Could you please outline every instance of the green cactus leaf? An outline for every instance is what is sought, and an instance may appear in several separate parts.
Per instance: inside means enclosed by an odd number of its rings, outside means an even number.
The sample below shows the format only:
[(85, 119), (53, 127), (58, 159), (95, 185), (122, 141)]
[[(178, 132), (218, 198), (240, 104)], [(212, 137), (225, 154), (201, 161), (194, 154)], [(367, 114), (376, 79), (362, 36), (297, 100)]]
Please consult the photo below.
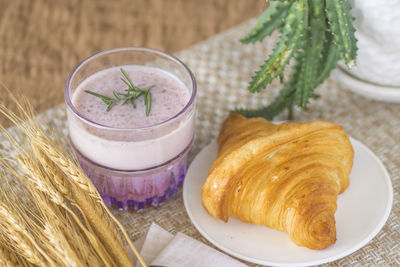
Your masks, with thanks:
[(262, 41), (265, 37), (270, 35), (273, 31), (280, 27), (284, 24), (284, 19), (287, 15), (287, 13), (291, 5), (289, 1), (270, 1), (269, 7), (263, 11), (262, 15), (258, 18), (255, 25), (250, 31), (247, 36), (240, 40), (241, 42), (246, 44), (249, 43), (253, 43), (257, 41)]
[(345, 60), (346, 65), (350, 68), (354, 65), (357, 53), (357, 40), (354, 35), (355, 31), (352, 23), (354, 19), (351, 14), (351, 6), (347, 0), (326, 0), (326, 9), (327, 15), (329, 22), (331, 32), (332, 31), (334, 38), (338, 45), (341, 57)]
[(287, 81), (284, 86), (280, 91), (280, 93), (275, 99), (272, 103), (265, 107), (258, 109), (251, 109), (253, 110), (245, 109), (237, 109), (231, 112), (241, 114), (247, 117), (262, 117), (268, 120), (271, 120), (285, 109), (291, 109), (293, 102), (295, 94), (296, 88), (296, 84), (301, 70), (301, 66), (300, 62), (302, 62), (303, 53), (299, 52), (296, 56), (296, 61), (292, 69), (292, 71)]
[(296, 103), (300, 108), (305, 108), (308, 102), (308, 100), (313, 94), (314, 88), (315, 90), (314, 82), (318, 74), (318, 70), (323, 60), (321, 56), (324, 46), (326, 28), (325, 16), (323, 10), (323, 3), (319, 0), (310, 0), (310, 6), (311, 10), (309, 20), (310, 27), (306, 33), (305, 47), (303, 48), (304, 54), (301, 71), (298, 79), (297, 88), (295, 96)]
[[(233, 111), (249, 117), (263, 117), (267, 119), (271, 119), (287, 108), (290, 116), (295, 104), (302, 108), (307, 106), (309, 99), (316, 96), (314, 92), (315, 88), (325, 80), (336, 66), (339, 60), (344, 59), (348, 66), (354, 64), (357, 53), (355, 30), (352, 24), (353, 18), (350, 13), (351, 7), (348, 0), (302, 0), (284, 1), (270, 0), (271, 6), (269, 12), (265, 11), (247, 37), (242, 40), (243, 44), (261, 40), (270, 34), (276, 29), (280, 32), (280, 39), (269, 57), (251, 79), (248, 89), (251, 93), (259, 92), (279, 76), (284, 85), (279, 94), (272, 103), (265, 107), (253, 110), (239, 109)], [(294, 63), (287, 82), (283, 79), (284, 71), (295, 54)], [(284, 4), (289, 5), (283, 9)]]
[(314, 83), (314, 87), (316, 87), (322, 83), (323, 83), (325, 79), (329, 77), (332, 70), (335, 69), (340, 58), (340, 55), (339, 50), (335, 42), (331, 32), (327, 31), (326, 34), (326, 40), (324, 48), (322, 54), (322, 58), (324, 61), (320, 66), (319, 72)]
[(252, 79), (249, 85), (249, 91), (253, 93), (258, 92), (264, 88), (283, 72), (286, 65), (287, 65), (302, 41), (302, 37), (307, 28), (307, 23), (308, 5), (306, 0), (301, 0), (292, 4), (286, 22), (281, 31), (280, 39), (277, 45), (274, 49), (272, 53)]

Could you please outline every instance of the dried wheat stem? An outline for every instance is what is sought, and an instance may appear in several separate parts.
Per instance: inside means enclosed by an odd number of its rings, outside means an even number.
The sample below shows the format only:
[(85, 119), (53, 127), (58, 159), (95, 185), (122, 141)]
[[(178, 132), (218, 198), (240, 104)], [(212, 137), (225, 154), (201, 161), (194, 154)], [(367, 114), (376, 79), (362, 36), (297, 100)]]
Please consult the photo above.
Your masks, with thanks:
[(130, 240), (126, 232), (122, 226), (110, 212), (105, 205), (95, 187), (84, 173), (80, 167), (64, 154), (60, 147), (56, 146), (48, 137), (44, 132), (37, 121), (33, 119), (34, 113), (29, 101), (24, 97), (18, 99), (6, 88), (12, 100), (13, 100), (19, 108), (19, 115), (15, 114), (6, 108), (4, 105), (0, 104), (0, 111), (19, 127), (32, 143), (37, 146), (36, 148), (42, 150), (57, 167), (70, 179), (71, 183), (76, 185), (71, 187), (71, 192), (75, 200), (77, 208), (79, 207), (96, 234), (116, 261), (116, 264), (123, 266), (130, 266), (132, 263), (120, 239), (114, 223), (118, 225), (123, 233), (129, 245), (141, 263), (146, 266), (143, 260)]
[[(32, 184), (34, 187), (29, 191), (34, 192), (38, 190), (46, 195), (50, 201), (63, 208), (73, 217), (74, 221), (86, 236), (98, 255), (103, 261), (106, 266), (112, 266), (113, 262), (101, 242), (97, 239), (95, 235), (87, 230), (75, 213), (69, 208), (66, 201), (57, 189), (53, 185), (47, 174), (43, 172), (39, 163), (35, 164), (31, 157), (27, 158), (18, 157), (19, 168), (27, 174), (27, 175), (23, 177), (17, 172), (4, 159), (0, 159), (0, 164), (14, 175), (19, 180), (28, 187)], [(48, 208), (50, 206), (48, 202), (42, 205), (42, 209)], [(47, 209), (47, 214), (50, 214), (54, 212)], [(57, 220), (59, 223), (63, 221), (55, 218), (53, 220)], [(40, 203), (41, 200), (36, 198), (36, 202)], [(46, 238), (49, 240), (55, 240), (51, 238)], [(27, 184), (26, 181), (32, 182)], [(71, 227), (64, 227), (67, 229)], [(50, 229), (48, 229), (47, 234), (48, 233)]]
[[(67, 199), (71, 202), (71, 205), (75, 206), (80, 212), (86, 224), (89, 229), (89, 232), (94, 232), (91, 228), (90, 224), (82, 211), (80, 207), (75, 201), (71, 194), (70, 189), (71, 184), (67, 180), (64, 174), (60, 171), (58, 167), (55, 167), (53, 161), (50, 160), (48, 156), (44, 153), (42, 149), (38, 149), (38, 147), (35, 142), (31, 142), (31, 148), (34, 155), (39, 161), (42, 164), (44, 169), (49, 173), (54, 173), (53, 178), (50, 182), (54, 182), (54, 184), (58, 191)], [(42, 134), (42, 132), (38, 130), (38, 134)]]
[(10, 246), (14, 248), (16, 252), (22, 256), (27, 260), (33, 264), (41, 265), (47, 261), (50, 266), (55, 266), (54, 261), (50, 259), (42, 249), (36, 242), (22, 221), (18, 217), (18, 216), (10, 211), (0, 202), (0, 215), (3, 219), (0, 222), (0, 235), (9, 242)]
[[(4, 189), (0, 190), (4, 197), (1, 198), (2, 204), (6, 206), (16, 214), (18, 214), (19, 220), (24, 222), (24, 227), (28, 229), (34, 239), (43, 250), (55, 263), (53, 266), (85, 266), (76, 255), (70, 244), (75, 240), (66, 241), (64, 232), (59, 229), (59, 226), (64, 226), (63, 229), (70, 231), (74, 231), (74, 225), (65, 225), (66, 220), (61, 219), (65, 216), (59, 210), (58, 205), (54, 205), (49, 199), (48, 194), (43, 194), (44, 189), (36, 190), (38, 185), (33, 185), (33, 183), (29, 183), (4, 160), (0, 160), (0, 167), (2, 164), (5, 170), (14, 175), (14, 181), (18, 180), (27, 187), (28, 191), (26, 193), (30, 199), (29, 206), (24, 207), (24, 202), (17, 205), (19, 197), (9, 185), (7, 196)], [(31, 166), (36, 170), (41, 170), (36, 166)], [(81, 247), (80, 249), (86, 249)]]
[(133, 244), (129, 237), (124, 228), (108, 209), (105, 205), (102, 199), (97, 190), (94, 186), (90, 180), (79, 166), (71, 159), (67, 157), (63, 156), (64, 154), (57, 150), (55, 145), (45, 136), (36, 134), (31, 143), (32, 146), (36, 146), (36, 150), (41, 149), (52, 161), (58, 165), (63, 172), (77, 184), (80, 188), (88, 193), (92, 197), (102, 206), (102, 210), (106, 212), (108, 215), (119, 228), (123, 234), (129, 246), (144, 267), (146, 264)]
[(82, 210), (88, 219), (94, 230), (97, 236), (103, 241), (106, 248), (112, 254), (114, 259), (119, 266), (131, 266), (132, 262), (127, 253), (127, 252), (120, 241), (118, 236), (110, 227), (108, 223), (104, 218), (104, 214), (96, 206), (91, 203), (91, 199), (81, 190), (77, 188), (73, 188), (73, 193), (77, 203), (79, 203)]
[(52, 225), (46, 222), (43, 229), (43, 234), (46, 240), (46, 244), (45, 244), (48, 255), (53, 255), (53, 258), (57, 261), (59, 265), (64, 264), (67, 266), (75, 267), (84, 266), (80, 261), (75, 252), (71, 248), (69, 244), (65, 239), (62, 233)]
[[(121, 265), (126, 266), (133, 265), (126, 251), (121, 242), (118, 242), (119, 238), (117, 233), (109, 222), (104, 216), (104, 211), (98, 207), (98, 203), (102, 203), (102, 200), (96, 189), (83, 172), (72, 160), (64, 156), (52, 143), (46, 136), (41, 135), (37, 135), (32, 138), (31, 145), (36, 147), (37, 150), (41, 150), (64, 172), (67, 177), (69, 177), (71, 182), (77, 185), (77, 187), (70, 187), (75, 201), (85, 215), (96, 234), (103, 242), (106, 248)], [(108, 226), (106, 231), (104, 231), (104, 226)]]
[[(18, 157), (19, 166), (27, 175), (26, 179), (36, 186), (34, 188), (44, 193), (48, 198), (51, 201), (55, 204), (65, 209), (72, 217), (78, 226), (86, 236), (99, 256), (103, 261), (106, 266), (111, 266), (113, 262), (107, 252), (102, 243), (98, 240), (94, 234), (87, 230), (75, 213), (69, 208), (66, 199), (73, 200), (69, 187), (62, 174), (55, 169), (45, 158), (41, 158), (41, 162), (45, 162), (46, 166), (42, 166), (39, 162), (34, 163), (33, 157), (27, 158)], [(36, 200), (39, 202), (42, 200), (38, 199)]]
[[(82, 261), (85, 266), (101, 266), (105, 263), (101, 263), (97, 253), (94, 249), (91, 243), (85, 237), (85, 235), (80, 228), (75, 229), (74, 225), (76, 221), (67, 215), (65, 218), (66, 225), (68, 225), (66, 230), (63, 225), (61, 228), (65, 234), (65, 238), (70, 241), (70, 245), (76, 252), (78, 256)], [(71, 231), (73, 227), (74, 231)]]
[(0, 266), (11, 267), (24, 267), (29, 266), (25, 261), (20, 259), (15, 253), (6, 247), (2, 244), (0, 244)]
[(35, 204), (40, 207), (40, 226), (31, 220), (25, 215), (25, 221), (30, 222), (32, 227), (39, 238), (36, 238), (43, 243), (42, 247), (45, 248), (47, 253), (56, 261), (59, 266), (63, 265), (70, 266), (83, 266), (76, 254), (71, 248), (70, 243), (74, 240), (67, 241), (64, 234), (60, 229), (60, 225), (69, 231), (73, 230), (73, 226), (69, 225), (65, 225), (65, 220), (61, 220), (65, 217), (60, 211), (59, 207), (49, 200), (46, 195), (39, 191), (35, 191), (32, 195), (32, 199)]
[(36, 135), (31, 137), (31, 144), (35, 149), (40, 150), (49, 157), (49, 159), (55, 163), (67, 176), (74, 180), (74, 181), (81, 189), (89, 194), (93, 198), (97, 201), (102, 201), (101, 197), (94, 185), (90, 181), (79, 166), (77, 166), (73, 160), (65, 156), (65, 154), (55, 145), (53, 141), (46, 136), (42, 131), (38, 131)]
[[(24, 221), (35, 239), (49, 257), (53, 259), (57, 266), (86, 266), (90, 263), (96, 263), (90, 266), (101, 266), (99, 262), (91, 251), (95, 242), (82, 242), (82, 240), (76, 243), (77, 237), (77, 232), (80, 232), (80, 229), (76, 229), (76, 223), (67, 218), (67, 214), (60, 211), (60, 206), (56, 204), (49, 199), (48, 195), (43, 193), (44, 190), (37, 190), (37, 186), (32, 183), (28, 183), (14, 170), (9, 170), (10, 166), (6, 165), (6, 167), (14, 176), (14, 181), (18, 180), (27, 187), (28, 191), (26, 192), (29, 196), (30, 201), (29, 206), (21, 207), (21, 203), (17, 206), (19, 197), (10, 186), (7, 191), (7, 197), (2, 199), (4, 203), (20, 216), (20, 219)], [(75, 252), (85, 252), (87, 258), (77, 256)], [(31, 166), (36, 170), (40, 165)], [(111, 267), (112, 260), (108, 259), (109, 262)], [(4, 196), (4, 190), (1, 189)]]
[[(132, 250), (143, 267), (146, 267), (147, 265), (136, 248), (132, 242), (125, 229), (120, 223), (113, 215), (106, 206), (104, 208), (108, 214), (119, 228), (124, 236), (129, 246)], [(104, 202), (102, 202), (102, 205), (104, 205)]]

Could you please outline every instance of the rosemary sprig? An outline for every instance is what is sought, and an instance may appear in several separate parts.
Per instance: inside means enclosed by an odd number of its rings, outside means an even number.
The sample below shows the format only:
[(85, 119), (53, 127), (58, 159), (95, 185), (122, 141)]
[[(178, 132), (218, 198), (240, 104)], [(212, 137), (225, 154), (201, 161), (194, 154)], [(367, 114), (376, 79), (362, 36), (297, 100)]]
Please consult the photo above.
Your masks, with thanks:
[(122, 106), (129, 102), (132, 104), (133, 108), (136, 108), (136, 101), (139, 97), (143, 96), (146, 109), (146, 116), (148, 116), (150, 112), (151, 108), (151, 95), (150, 91), (153, 86), (145, 87), (147, 88), (142, 88), (135, 86), (130, 78), (123, 68), (119, 68), (123, 76), (121, 79), (128, 87), (125, 91), (125, 93), (119, 93), (114, 90), (113, 93), (114, 98), (102, 95), (89, 90), (85, 90), (86, 93), (90, 94), (99, 98), (107, 105), (107, 112), (111, 110), (114, 105), (122, 101)]

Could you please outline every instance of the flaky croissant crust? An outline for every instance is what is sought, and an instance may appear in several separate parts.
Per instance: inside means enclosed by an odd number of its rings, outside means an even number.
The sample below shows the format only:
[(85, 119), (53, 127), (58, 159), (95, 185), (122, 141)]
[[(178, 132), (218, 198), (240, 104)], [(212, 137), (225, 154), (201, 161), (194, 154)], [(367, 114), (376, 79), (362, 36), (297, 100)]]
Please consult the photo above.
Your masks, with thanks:
[(230, 216), (234, 216), (245, 222), (267, 226), (288, 233), (291, 239), (298, 245), (314, 249), (322, 249), (336, 242), (335, 214), (337, 206), (337, 195), (343, 192), (349, 185), (349, 176), (353, 162), (354, 152), (348, 136), (343, 132), (341, 126), (329, 122), (317, 121), (305, 123), (289, 122), (276, 125), (261, 118), (248, 119), (239, 114), (232, 114), (225, 120), (217, 140), (219, 148), (218, 157), (213, 163), (202, 189), (202, 202), (204, 207), (211, 216), (227, 221)]

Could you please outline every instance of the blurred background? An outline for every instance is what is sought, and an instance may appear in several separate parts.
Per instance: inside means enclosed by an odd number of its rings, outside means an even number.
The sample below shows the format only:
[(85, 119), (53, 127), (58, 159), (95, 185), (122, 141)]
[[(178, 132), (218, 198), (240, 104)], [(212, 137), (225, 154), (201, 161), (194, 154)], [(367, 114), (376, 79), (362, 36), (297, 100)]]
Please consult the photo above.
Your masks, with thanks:
[[(38, 113), (63, 102), (63, 88), (67, 77), (75, 65), (88, 56), (106, 49), (128, 46), (142, 46), (161, 50), (170, 53), (176, 52), (260, 14), (267, 5), (263, 0), (122, 0), (115, 1), (101, 0), (0, 0), (0, 81), (14, 93), (22, 93), (29, 97)], [(0, 122), (4, 127), (10, 125), (1, 117)], [(6, 94), (0, 94), (0, 101), (5, 103)], [(7, 106), (13, 108), (11, 103), (6, 103)]]

